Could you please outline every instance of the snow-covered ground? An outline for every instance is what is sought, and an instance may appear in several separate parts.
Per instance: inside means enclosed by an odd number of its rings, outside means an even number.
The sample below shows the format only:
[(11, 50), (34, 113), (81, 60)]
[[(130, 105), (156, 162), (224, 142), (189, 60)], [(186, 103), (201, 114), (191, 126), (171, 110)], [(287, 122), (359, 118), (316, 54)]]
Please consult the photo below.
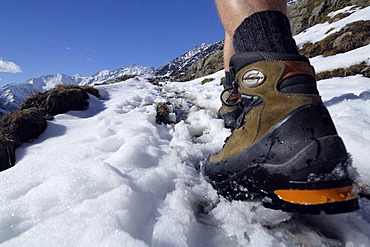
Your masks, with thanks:
[[(370, 246), (370, 203), (361, 199), (362, 209), (354, 213), (331, 216), (301, 216), (262, 208), (259, 201), (244, 202), (219, 200), (214, 190), (205, 181), (194, 167), (205, 157), (221, 148), (224, 140), (230, 132), (223, 128), (223, 122), (215, 118), (219, 103), (221, 71), (208, 77), (216, 78), (213, 82), (201, 85), (202, 78), (193, 81), (181, 83), (168, 82), (161, 86), (154, 86), (144, 79), (138, 78), (115, 84), (99, 87), (105, 98), (101, 100), (91, 97), (89, 110), (58, 115), (49, 125), (45, 133), (35, 142), (24, 145), (17, 150), (17, 164), (12, 168), (0, 173), (0, 246), (292, 246), (303, 244), (307, 246)], [(319, 82), (321, 93), (354, 160), (354, 164), (365, 180), (370, 181), (370, 168), (367, 157), (370, 144), (370, 79), (358, 76), (327, 80)], [(185, 119), (176, 124), (168, 125), (156, 125), (156, 103), (170, 101), (179, 118)]]
[[(370, 202), (360, 198), (361, 209), (352, 213), (336, 215), (303, 216), (264, 208), (259, 201), (231, 202), (221, 199), (195, 168), (201, 160), (222, 147), (224, 140), (230, 133), (216, 117), (216, 112), (219, 107), (220, 79), (223, 75), (221, 71), (206, 78), (215, 78), (212, 82), (202, 85), (203, 78), (181, 83), (167, 82), (159, 86), (152, 85), (144, 78), (136, 78), (120, 83), (98, 87), (104, 98), (99, 100), (91, 96), (89, 109), (83, 112), (71, 112), (58, 116), (50, 122), (46, 131), (34, 142), (22, 145), (17, 151), (17, 162), (15, 166), (0, 173), (0, 246), (316, 246), (370, 246)], [(370, 182), (370, 165), (368, 161), (370, 142), (370, 79), (358, 76), (331, 79), (318, 82), (320, 92), (347, 147), (353, 158), (353, 164), (366, 182)], [(170, 102), (178, 121), (170, 125), (156, 124), (156, 106), (157, 102)], [(327, 57), (326, 63), (316, 64), (316, 70), (324, 70), (327, 64), (339, 63), (335, 57)], [(351, 65), (351, 59), (345, 59), (347, 67)]]

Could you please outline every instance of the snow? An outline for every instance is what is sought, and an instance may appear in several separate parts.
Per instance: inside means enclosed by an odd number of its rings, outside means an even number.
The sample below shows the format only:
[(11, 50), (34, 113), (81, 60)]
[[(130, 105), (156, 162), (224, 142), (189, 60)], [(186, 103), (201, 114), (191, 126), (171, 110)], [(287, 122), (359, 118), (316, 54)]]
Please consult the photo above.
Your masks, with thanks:
[(312, 65), (316, 67), (316, 72), (320, 72), (328, 70), (333, 70), (337, 68), (347, 68), (353, 65), (358, 64), (362, 62), (367, 62), (365, 63), (370, 64), (370, 44), (365, 46), (349, 51), (345, 53), (342, 53), (327, 57), (319, 56), (310, 59)]
[[(104, 98), (99, 100), (91, 96), (89, 110), (82, 112), (70, 112), (56, 117), (37, 141), (23, 145), (17, 149), (17, 164), (12, 168), (0, 173), (0, 246), (232, 246), (294, 246), (306, 244), (328, 246), (343, 244), (358, 246), (369, 246), (370, 218), (368, 211), (370, 204), (361, 199), (362, 210), (353, 213), (331, 216), (298, 216), (261, 207), (261, 201), (231, 202), (218, 198), (216, 193), (194, 167), (205, 157), (221, 148), (224, 140), (231, 133), (223, 127), (222, 121), (215, 118), (219, 103), (218, 96), (222, 89), (219, 84), (223, 71), (207, 77), (215, 80), (202, 86), (202, 78), (187, 82), (166, 82), (159, 86), (152, 85), (144, 78), (136, 78), (120, 83), (98, 87)], [(370, 182), (370, 169), (366, 163), (369, 144), (370, 106), (370, 79), (358, 76), (320, 81), (319, 87), (341, 135), (353, 156), (354, 164), (365, 180)], [(156, 103), (170, 101), (175, 112), (182, 106), (183, 120), (170, 125), (156, 125)]]
[(370, 183), (370, 169), (367, 156), (369, 151), (370, 143), (370, 127), (370, 79), (359, 75), (341, 78), (335, 78), (319, 81), (318, 86), (324, 102), (328, 107), (329, 111), (336, 122), (336, 126), (339, 133), (344, 139), (344, 141), (348, 150), (352, 155), (353, 161), (360, 174), (362, 174), (366, 182)]
[(356, 11), (357, 10), (359, 9), (354, 10), (353, 8), (357, 7), (355, 6), (357, 5), (353, 5), (351, 6), (347, 6), (342, 9), (335, 11), (332, 12), (328, 14), (328, 17), (332, 18), (339, 14), (344, 13), (352, 13)]

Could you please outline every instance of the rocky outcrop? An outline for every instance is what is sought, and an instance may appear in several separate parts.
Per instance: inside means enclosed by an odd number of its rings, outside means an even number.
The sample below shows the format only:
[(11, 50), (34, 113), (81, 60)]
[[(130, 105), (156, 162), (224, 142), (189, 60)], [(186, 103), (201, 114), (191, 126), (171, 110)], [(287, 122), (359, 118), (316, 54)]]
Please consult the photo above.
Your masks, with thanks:
[(341, 77), (352, 76), (361, 74), (362, 76), (370, 78), (370, 66), (365, 62), (361, 62), (363, 63), (356, 64), (351, 66), (347, 68), (339, 68), (334, 70), (328, 71), (323, 71), (317, 74), (318, 81), (319, 80), (327, 79), (331, 78), (336, 77)]
[(180, 56), (174, 59), (168, 63), (158, 68), (155, 74), (160, 77), (171, 77), (171, 79), (177, 81), (182, 80), (190, 74), (189, 70), (197, 63), (207, 58), (213, 54), (221, 50), (223, 46), (223, 40), (213, 44), (201, 44), (200, 46), (196, 47)]
[(208, 56), (203, 59), (201, 59), (190, 67), (187, 73), (183, 75), (176, 78), (176, 80), (181, 81), (186, 81), (201, 77), (207, 75), (211, 74), (223, 69), (224, 68), (223, 57), (223, 52), (224, 51), (220, 50)]
[(349, 15), (347, 14), (342, 14), (338, 15), (333, 18), (328, 16), (329, 13), (343, 8), (347, 6), (355, 5), (359, 7), (364, 7), (369, 6), (368, 0), (352, 0), (348, 1), (336, 0), (305, 0), (296, 4), (288, 5), (288, 15), (291, 24), (293, 35), (295, 35), (310, 27), (319, 23), (323, 23), (326, 21), (334, 21), (338, 18), (343, 18), (343, 15)]
[(340, 53), (344, 53), (357, 48), (365, 46), (370, 44), (370, 35), (369, 37), (370, 29), (370, 21), (357, 21), (347, 25), (337, 32), (334, 33), (322, 40), (313, 44), (311, 43), (307, 43), (301, 48), (300, 52), (304, 55), (308, 57), (314, 57), (320, 55), (327, 56), (334, 55)]

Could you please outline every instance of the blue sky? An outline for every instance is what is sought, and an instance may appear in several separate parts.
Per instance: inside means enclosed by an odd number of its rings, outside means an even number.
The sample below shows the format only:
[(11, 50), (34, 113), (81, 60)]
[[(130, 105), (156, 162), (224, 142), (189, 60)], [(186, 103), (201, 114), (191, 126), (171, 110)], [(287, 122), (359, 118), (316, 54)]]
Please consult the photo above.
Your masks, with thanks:
[(89, 76), (104, 69), (112, 70), (133, 64), (158, 67), (198, 45), (202, 43), (213, 43), (223, 39), (223, 29), (215, 8), (213, 0), (188, 0), (184, 1), (168, 0), (12, 0), (10, 1), (1, 1), (0, 14), (0, 86), (8, 83), (23, 82), (28, 79), (59, 72), (70, 75), (78, 73)]

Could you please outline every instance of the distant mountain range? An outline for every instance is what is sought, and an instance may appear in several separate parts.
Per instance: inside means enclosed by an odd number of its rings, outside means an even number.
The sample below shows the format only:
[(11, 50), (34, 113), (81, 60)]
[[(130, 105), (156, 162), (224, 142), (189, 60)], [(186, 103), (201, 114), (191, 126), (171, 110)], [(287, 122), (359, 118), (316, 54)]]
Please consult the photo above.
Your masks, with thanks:
[(21, 102), (23, 100), (29, 95), (36, 92), (43, 92), (53, 88), (60, 84), (67, 84), (90, 85), (102, 84), (122, 78), (125, 76), (136, 76), (136, 75), (152, 77), (163, 77), (180, 75), (182, 73), (186, 73), (190, 66), (199, 60), (221, 49), (224, 41), (222, 41), (212, 44), (202, 44), (196, 47), (157, 69), (150, 67), (137, 65), (133, 65), (115, 70), (112, 71), (104, 70), (87, 77), (79, 74), (71, 76), (59, 73), (58, 74), (43, 76), (38, 78), (30, 79), (23, 83), (10, 84), (0, 87), (0, 114), (10, 112), (18, 109)]

